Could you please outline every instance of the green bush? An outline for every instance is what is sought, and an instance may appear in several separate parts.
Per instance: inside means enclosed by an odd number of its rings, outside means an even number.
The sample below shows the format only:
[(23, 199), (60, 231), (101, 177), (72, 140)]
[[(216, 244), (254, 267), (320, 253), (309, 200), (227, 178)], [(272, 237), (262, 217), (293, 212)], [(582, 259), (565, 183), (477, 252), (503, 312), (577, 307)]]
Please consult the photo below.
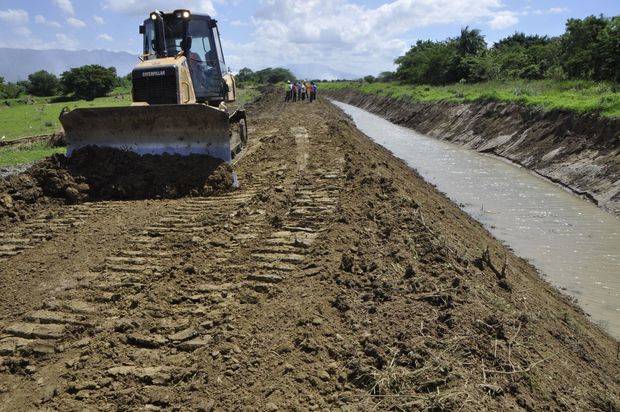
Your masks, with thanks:
[(77, 99), (93, 100), (95, 98), (102, 97), (111, 92), (117, 83), (117, 76), (115, 67), (105, 68), (99, 65), (85, 65), (87, 66), (78, 67), (62, 73), (60, 81), (64, 94), (68, 95), (71, 94)]
[(374, 76), (370, 75), (363, 77), (363, 81), (367, 83), (373, 83), (377, 80), (376, 79)]
[(26, 87), (29, 94), (36, 96), (52, 96), (56, 94), (58, 90), (59, 86), (59, 80), (55, 75), (44, 70), (41, 70), (36, 72), (29, 75), (28, 80)]
[(566, 32), (562, 37), (561, 47), (563, 67), (569, 77), (596, 80), (607, 80), (620, 81), (620, 16), (610, 19), (603, 16), (590, 16), (583, 19), (569, 19), (566, 25)]
[[(0, 98), (9, 99), (14, 99), (18, 97), (26, 90), (21, 86), (19, 82), (17, 83), (4, 83), (4, 78), (0, 76)], [(9, 106), (11, 102), (5, 101), (5, 105)]]
[(255, 72), (246, 67), (241, 69), (237, 75), (236, 78), (239, 83), (275, 84), (281, 82), (290, 81), (294, 81), (295, 77), (290, 70), (280, 67), (263, 69)]

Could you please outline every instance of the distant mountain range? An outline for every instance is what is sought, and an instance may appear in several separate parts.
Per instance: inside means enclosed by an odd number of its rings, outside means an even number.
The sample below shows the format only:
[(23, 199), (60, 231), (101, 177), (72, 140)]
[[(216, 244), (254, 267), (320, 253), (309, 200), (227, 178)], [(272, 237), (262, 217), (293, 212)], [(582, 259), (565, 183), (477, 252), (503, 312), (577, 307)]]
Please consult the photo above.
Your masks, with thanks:
[[(26, 80), (28, 75), (39, 70), (45, 70), (58, 75), (71, 68), (89, 64), (97, 64), (107, 67), (115, 67), (119, 76), (123, 76), (131, 72), (138, 60), (136, 56), (126, 52), (117, 52), (101, 50), (81, 50), (77, 51), (63, 50), (44, 50), (0, 48), (0, 76), (4, 77), (6, 81), (13, 81)], [(355, 79), (361, 76), (340, 71), (322, 64), (311, 64), (292, 64), (285, 66), (301, 79), (318, 79), (323, 80), (346, 79)]]
[(307, 63), (305, 64), (292, 64), (285, 66), (297, 77), (301, 79), (314, 80), (314, 79), (323, 80), (350, 79), (357, 79), (363, 76), (361, 76), (337, 70), (322, 64)]
[(123, 76), (131, 72), (138, 60), (137, 56), (124, 52), (116, 52), (101, 50), (81, 50), (77, 51), (61, 50), (43, 50), (0, 48), (0, 76), (4, 77), (6, 81), (26, 80), (28, 75), (39, 70), (45, 70), (58, 75), (71, 68), (89, 64), (98, 64), (107, 67), (115, 67), (119, 75)]

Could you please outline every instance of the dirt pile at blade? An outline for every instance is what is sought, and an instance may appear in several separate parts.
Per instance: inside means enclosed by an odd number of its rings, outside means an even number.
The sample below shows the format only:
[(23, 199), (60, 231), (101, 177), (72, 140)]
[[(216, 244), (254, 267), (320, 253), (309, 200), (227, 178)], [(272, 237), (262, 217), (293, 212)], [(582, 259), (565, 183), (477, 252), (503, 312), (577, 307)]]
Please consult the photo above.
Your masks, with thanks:
[(185, 196), (202, 196), (220, 192), (230, 189), (233, 183), (232, 170), (228, 164), (218, 159), (204, 155), (147, 155), (141, 156), (135, 153), (116, 149), (88, 147), (75, 152), (69, 159), (63, 155), (56, 155), (39, 162), (24, 173), (0, 180), (0, 224), (12, 221), (18, 221), (28, 217), (43, 205), (52, 202), (61, 202), (73, 204), (89, 200), (105, 200), (165, 198), (177, 198)]
[(221, 160), (209, 156), (197, 154), (186, 156), (164, 154), (160, 155), (139, 155), (133, 152), (125, 151), (109, 148), (101, 148), (87, 147), (74, 153), (65, 163), (72, 176), (88, 185), (87, 195), (92, 199), (135, 199), (158, 198), (176, 198), (189, 195), (205, 195), (229, 189), (233, 183), (231, 167)]
[(87, 199), (88, 186), (83, 184), (81, 180), (76, 180), (65, 167), (66, 158), (61, 155), (55, 155), (37, 163), (25, 172), (17, 175), (12, 175), (5, 179), (0, 179), (0, 226), (8, 223), (27, 219), (39, 210), (52, 203), (76, 203)]

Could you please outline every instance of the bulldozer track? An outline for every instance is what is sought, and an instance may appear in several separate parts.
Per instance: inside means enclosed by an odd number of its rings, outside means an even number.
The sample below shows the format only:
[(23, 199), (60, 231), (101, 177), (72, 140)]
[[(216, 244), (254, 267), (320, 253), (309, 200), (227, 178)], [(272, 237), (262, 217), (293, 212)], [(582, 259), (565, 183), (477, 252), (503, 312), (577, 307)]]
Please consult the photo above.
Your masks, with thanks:
[[(220, 329), (234, 328), (234, 319), (228, 316), (231, 307), (238, 307), (259, 294), (268, 298), (276, 294), (288, 279), (313, 268), (305, 260), (315, 241), (327, 227), (338, 204), (338, 193), (341, 189), (343, 159), (337, 159), (329, 170), (316, 169), (311, 174), (306, 171), (310, 152), (309, 134), (305, 129), (292, 128), (296, 144), (297, 176), (291, 204), (276, 228), (269, 224), (264, 210), (247, 208), (259, 191), (270, 184), (268, 178), (257, 176), (250, 182), (241, 181), (243, 190), (211, 197), (198, 197), (179, 200), (155, 221), (132, 234), (123, 248), (106, 257), (80, 276), (79, 281), (66, 287), (58, 288), (44, 299), (40, 306), (5, 326), (0, 335), (0, 356), (16, 356), (31, 354), (43, 358), (37, 366), (41, 374), (47, 369), (55, 381), (64, 381), (69, 388), (76, 373), (85, 379), (94, 379), (103, 371), (109, 377), (132, 376), (144, 384), (172, 384), (180, 372), (176, 367), (155, 362), (132, 362), (132, 366), (99, 365), (93, 375), (78, 358), (71, 362), (72, 376), (55, 375), (60, 357), (66, 361), (66, 352), (92, 352), (105, 342), (120, 341), (130, 353), (148, 349), (164, 357), (175, 351), (192, 352), (208, 346)], [(114, 213), (114, 201), (67, 207), (62, 215), (56, 218), (37, 217), (0, 237), (0, 258), (9, 259), (41, 242), (52, 241), (57, 234), (84, 224), (101, 213)], [(184, 265), (183, 251), (170, 247), (175, 241), (200, 243), (208, 257), (202, 270), (207, 272), (208, 281), (182, 283), (170, 290), (170, 273), (176, 267)], [(253, 155), (261, 145), (256, 143), (234, 163)], [(208, 235), (227, 227), (227, 236), (212, 238)], [(75, 401), (80, 401), (80, 390), (70, 391)], [(192, 266), (188, 266), (184, 273), (194, 275)], [(162, 288), (169, 293), (158, 293)]]
[(57, 235), (73, 228), (79, 227), (98, 214), (107, 213), (115, 208), (114, 202), (102, 202), (100, 203), (88, 203), (66, 207), (60, 216), (52, 217), (45, 213), (42, 213), (30, 220), (12, 230), (0, 233), (0, 261), (2, 261), (19, 254), (25, 250), (33, 248), (39, 243), (52, 240)]

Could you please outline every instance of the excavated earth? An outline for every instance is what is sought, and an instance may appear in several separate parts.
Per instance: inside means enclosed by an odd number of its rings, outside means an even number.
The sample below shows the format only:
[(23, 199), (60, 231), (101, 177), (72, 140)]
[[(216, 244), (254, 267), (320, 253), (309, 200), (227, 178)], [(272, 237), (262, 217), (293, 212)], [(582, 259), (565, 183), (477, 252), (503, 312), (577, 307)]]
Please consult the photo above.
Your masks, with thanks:
[(327, 92), (332, 98), (359, 107), (383, 117), (392, 122), (412, 128), (422, 133), (468, 147), (484, 153), (490, 153), (519, 164), (593, 202), (616, 216), (620, 216), (620, 118), (606, 118), (594, 114), (582, 115), (560, 110), (547, 111), (530, 108), (518, 104), (495, 102), (483, 102), (456, 104), (447, 102), (421, 102), (417, 103), (345, 89)]
[(59, 154), (48, 158), (36, 164), (23, 173), (0, 179), (0, 224), (22, 220), (30, 216), (44, 205), (51, 203), (63, 203), (76, 204), (89, 200), (175, 198), (191, 195), (206, 195), (230, 190), (233, 185), (232, 169), (224, 161), (205, 155), (193, 154), (189, 156), (171, 155), (147, 155), (141, 156), (133, 152), (109, 148), (86, 147), (76, 151), (70, 158)]
[(620, 397), (618, 343), (593, 324), (566, 298), (539, 278), (534, 268), (516, 256), (403, 163), (358, 131), (341, 111), (322, 98), (314, 103), (282, 103), (280, 95), (266, 94), (249, 107), (250, 143), (234, 165), (241, 187), (237, 191), (173, 199), (105, 200), (76, 204), (44, 203), (33, 217), (2, 227), (0, 246), (0, 411), (52, 410), (371, 410), (618, 410)]

